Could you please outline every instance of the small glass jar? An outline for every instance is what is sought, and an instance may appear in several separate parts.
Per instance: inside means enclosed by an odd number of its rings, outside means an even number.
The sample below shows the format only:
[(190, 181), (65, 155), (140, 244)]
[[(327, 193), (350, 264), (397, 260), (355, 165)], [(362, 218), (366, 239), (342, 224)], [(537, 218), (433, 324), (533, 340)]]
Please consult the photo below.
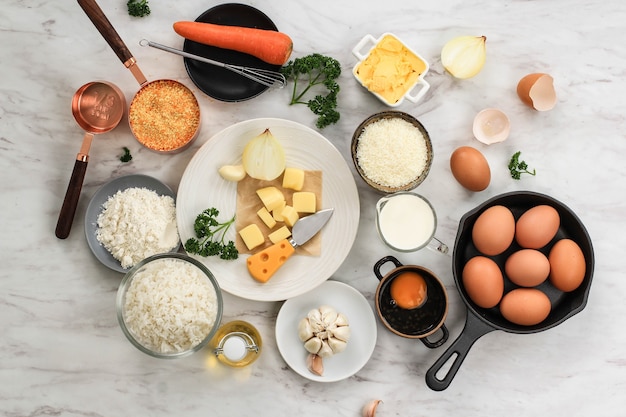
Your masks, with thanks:
[(241, 320), (237, 320), (225, 324), (219, 328), (211, 343), (212, 348), (215, 355), (220, 362), (226, 365), (234, 367), (244, 367), (252, 363), (257, 359), (261, 352), (262, 340), (260, 335), (256, 328), (249, 323)]

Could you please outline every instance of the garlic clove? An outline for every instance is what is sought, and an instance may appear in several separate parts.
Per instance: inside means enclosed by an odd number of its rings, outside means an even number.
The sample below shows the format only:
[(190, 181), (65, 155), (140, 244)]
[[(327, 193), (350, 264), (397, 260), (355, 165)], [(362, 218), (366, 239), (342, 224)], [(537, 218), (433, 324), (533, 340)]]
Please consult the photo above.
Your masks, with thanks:
[(337, 317), (337, 313), (335, 309), (329, 306), (325, 305), (319, 307), (319, 309), (321, 316), (322, 321), (325, 325), (327, 327), (334, 323), (335, 322)]
[(307, 351), (311, 353), (317, 354), (322, 348), (323, 342), (320, 338), (316, 337), (312, 337), (304, 343), (304, 346)]
[(347, 343), (344, 341), (334, 337), (329, 337), (328, 340), (328, 344), (329, 346), (332, 350), (334, 354), (336, 354), (340, 353), (346, 349)]
[(338, 313), (337, 316), (335, 323), (338, 326), (348, 326), (349, 324), (347, 317), (342, 313)]
[(301, 341), (304, 342), (310, 339), (314, 335), (309, 321), (307, 318), (304, 318), (299, 322), (298, 327), (298, 334)]
[(459, 36), (446, 43), (442, 49), (441, 56), (442, 64), (447, 71), (456, 78), (463, 79), (471, 78), (479, 73), (485, 64), (486, 58), (486, 36)]
[(334, 329), (331, 332), (334, 337), (345, 342), (347, 342), (350, 338), (351, 332), (351, 328), (348, 326), (342, 326)]
[(228, 181), (237, 182), (243, 180), (247, 174), (243, 165), (225, 165), (220, 167), (218, 171), (221, 177)]
[(375, 417), (377, 407), (381, 402), (382, 404), (382, 400), (372, 400), (365, 405), (362, 411), (362, 416), (365, 417)]
[(328, 339), (322, 341), (321, 346), (317, 354), (323, 358), (329, 357), (333, 355), (334, 353), (332, 349), (328, 343)]
[(312, 353), (307, 356), (306, 365), (309, 371), (316, 375), (321, 376), (323, 375), (324, 368), (323, 367), (323, 359), (318, 355)]
[(313, 332), (316, 333), (324, 330), (324, 324), (322, 318), (321, 313), (319, 309), (314, 309), (309, 311), (310, 312), (306, 315), (309, 321)]

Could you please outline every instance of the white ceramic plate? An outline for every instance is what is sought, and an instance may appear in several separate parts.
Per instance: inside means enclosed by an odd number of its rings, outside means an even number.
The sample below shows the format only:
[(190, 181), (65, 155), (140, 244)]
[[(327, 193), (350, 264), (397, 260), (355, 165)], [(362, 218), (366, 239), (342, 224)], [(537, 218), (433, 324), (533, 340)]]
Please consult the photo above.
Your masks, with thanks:
[[(290, 299), (285, 302), (279, 311), (276, 322), (276, 334), (277, 346), (284, 360), (296, 373), (310, 380), (322, 382), (333, 382), (348, 378), (360, 370), (369, 360), (375, 347), (377, 338), (377, 330), (376, 321), (373, 311), (365, 297), (358, 291), (345, 283), (329, 280), (308, 293)], [(348, 319), (351, 330), (351, 336), (346, 348), (342, 353), (323, 359), (324, 371), (322, 376), (318, 376), (310, 372), (305, 365), (308, 354), (298, 336), (298, 323), (312, 309), (320, 307), (322, 305), (328, 305), (335, 308), (339, 312), (345, 314)]]
[[(166, 185), (157, 179), (146, 175), (133, 174), (120, 177), (112, 180), (98, 189), (91, 199), (88, 205), (85, 217), (85, 233), (88, 244), (91, 250), (98, 260), (106, 266), (118, 272), (125, 273), (131, 269), (124, 269), (118, 260), (114, 258), (111, 254), (98, 240), (96, 236), (98, 227), (97, 220), (103, 209), (103, 204), (112, 196), (119, 191), (134, 187), (141, 188), (146, 188), (153, 191), (162, 196), (166, 195), (176, 199), (175, 193)], [(171, 252), (175, 252), (180, 248), (178, 246)]]
[[(196, 217), (205, 209), (215, 207), (220, 211), (219, 220), (226, 220), (236, 212), (236, 197), (237, 183), (223, 180), (217, 171), (223, 165), (240, 163), (244, 147), (253, 138), (268, 128), (283, 146), (288, 166), (322, 171), (322, 208), (335, 208), (333, 216), (320, 232), (322, 239), (320, 256), (292, 256), (267, 283), (261, 284), (251, 278), (246, 266), (247, 255), (242, 255), (236, 260), (222, 260), (215, 256), (211, 257), (192, 256), (201, 261), (209, 268), (218, 281), (222, 290), (243, 298), (260, 301), (280, 301), (305, 293), (325, 281), (337, 270), (349, 253), (357, 233), (360, 211), (358, 192), (353, 176), (341, 154), (329, 141), (316, 131), (298, 123), (282, 119), (262, 118), (241, 122), (226, 128), (209, 139), (194, 155), (184, 172), (178, 189), (177, 206), (177, 224), (182, 243), (195, 236), (193, 225)], [(226, 235), (226, 239), (235, 241), (236, 232), (232, 226)]]

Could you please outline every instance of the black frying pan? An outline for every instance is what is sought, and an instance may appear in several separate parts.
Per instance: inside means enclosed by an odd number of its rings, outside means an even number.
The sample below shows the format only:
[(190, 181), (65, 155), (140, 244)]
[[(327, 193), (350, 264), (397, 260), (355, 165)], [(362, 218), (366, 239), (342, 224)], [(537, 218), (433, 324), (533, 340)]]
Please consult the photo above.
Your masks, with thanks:
[[(467, 316), (464, 329), (454, 342), (426, 373), (426, 383), (432, 389), (438, 391), (444, 390), (449, 386), (473, 344), (486, 333), (497, 330), (518, 334), (527, 334), (539, 332), (556, 326), (579, 312), (585, 307), (590, 289), (594, 267), (594, 254), (591, 240), (586, 229), (577, 216), (566, 206), (552, 197), (534, 192), (522, 191), (502, 194), (494, 197), (464, 215), (461, 219), (455, 242), (453, 256), (453, 271), (454, 279), (460, 295), (467, 307)], [(544, 204), (554, 207), (559, 213), (561, 222), (556, 237), (540, 251), (547, 255), (555, 242), (563, 238), (570, 238), (580, 246), (586, 261), (586, 273), (582, 284), (574, 291), (567, 293), (562, 292), (553, 287), (548, 280), (538, 287), (550, 297), (552, 309), (548, 317), (542, 323), (532, 326), (523, 326), (514, 324), (508, 321), (501, 315), (497, 306), (490, 309), (478, 307), (469, 297), (463, 286), (462, 271), (466, 262), (473, 257), (480, 254), (473, 244), (471, 234), (473, 225), (477, 218), (488, 208), (495, 205), (503, 205), (511, 209), (516, 220), (527, 210), (535, 206)], [(506, 258), (521, 247), (514, 242), (503, 254), (491, 257), (503, 270)], [(505, 277), (505, 292), (517, 287)], [(444, 376), (437, 375), (450, 360), (452, 365)]]

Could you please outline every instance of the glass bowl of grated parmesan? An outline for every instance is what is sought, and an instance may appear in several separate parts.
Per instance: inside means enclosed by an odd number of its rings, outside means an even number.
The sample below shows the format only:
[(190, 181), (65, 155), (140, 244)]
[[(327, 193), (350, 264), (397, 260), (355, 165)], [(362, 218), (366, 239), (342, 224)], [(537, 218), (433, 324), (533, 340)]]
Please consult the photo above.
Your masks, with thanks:
[(361, 178), (370, 186), (380, 192), (389, 194), (401, 191), (408, 191), (414, 189), (424, 181), (429, 173), (433, 157), (432, 144), (428, 133), (424, 127), (416, 118), (405, 112), (389, 110), (377, 113), (370, 116), (361, 123), (354, 132), (351, 143), (351, 154), (356, 169)]
[(166, 253), (148, 257), (133, 267), (124, 277), (118, 289), (116, 301), (117, 318), (124, 335), (139, 350), (153, 357), (168, 359), (180, 358), (193, 354), (207, 345), (219, 327), (223, 311), (223, 299), (218, 282), (209, 270), (200, 262), (186, 255), (177, 253)]

